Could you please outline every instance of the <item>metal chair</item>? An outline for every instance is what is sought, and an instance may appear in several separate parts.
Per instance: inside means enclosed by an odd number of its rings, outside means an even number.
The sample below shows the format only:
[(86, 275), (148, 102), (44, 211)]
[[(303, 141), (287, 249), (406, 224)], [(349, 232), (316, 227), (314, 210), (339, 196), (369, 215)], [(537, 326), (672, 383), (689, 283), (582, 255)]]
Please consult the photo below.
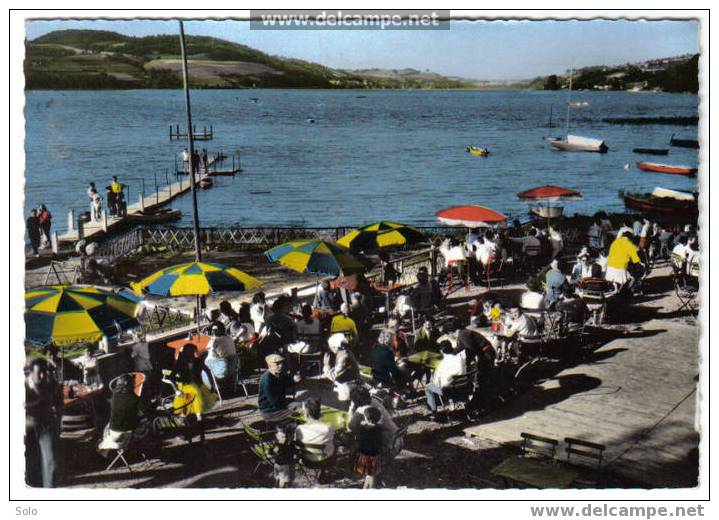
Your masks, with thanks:
[(490, 257), (486, 265), (483, 266), (482, 272), (481, 281), (486, 284), (487, 288), (491, 289), (493, 281), (503, 287), (504, 282), (503, 271), (504, 262), (502, 258), (497, 259), (494, 257)]

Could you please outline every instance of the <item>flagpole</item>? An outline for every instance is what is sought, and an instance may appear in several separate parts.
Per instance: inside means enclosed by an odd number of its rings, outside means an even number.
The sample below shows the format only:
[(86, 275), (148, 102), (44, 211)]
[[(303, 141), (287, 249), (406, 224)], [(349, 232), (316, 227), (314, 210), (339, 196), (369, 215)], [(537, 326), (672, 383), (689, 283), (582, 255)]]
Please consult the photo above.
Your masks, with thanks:
[(191, 107), (189, 91), (189, 85), (188, 70), (185, 39), (183, 21), (179, 20), (180, 39), (182, 60), (182, 67), (184, 94), (186, 110), (187, 124), (187, 131), (190, 159), (190, 165), (191, 190), (193, 213), (194, 241), (195, 249), (195, 259), (198, 263), (202, 260), (200, 244), (199, 215), (198, 212), (196, 182), (196, 176), (195, 165), (192, 159), (194, 155), (194, 141), (192, 131), (192, 124)]
[[(190, 159), (189, 164), (191, 195), (192, 199), (195, 257), (195, 262), (201, 262), (202, 258), (200, 243), (200, 235), (198, 206), (197, 202), (196, 175), (194, 157), (194, 141), (189, 90), (189, 81), (186, 46), (183, 21), (179, 20), (180, 41), (182, 62), (183, 86), (186, 110), (187, 126), (187, 133)], [(199, 335), (200, 323), (200, 318), (203, 302), (199, 294), (196, 300), (196, 315), (197, 331)]]

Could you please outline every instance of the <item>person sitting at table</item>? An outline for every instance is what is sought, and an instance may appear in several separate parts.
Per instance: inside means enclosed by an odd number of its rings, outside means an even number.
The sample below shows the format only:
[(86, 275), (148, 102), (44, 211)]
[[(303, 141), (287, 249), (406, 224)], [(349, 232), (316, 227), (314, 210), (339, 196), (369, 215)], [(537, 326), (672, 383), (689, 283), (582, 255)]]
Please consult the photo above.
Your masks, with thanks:
[(437, 340), (439, 336), (439, 332), (432, 317), (426, 317), (417, 332), (414, 344), (415, 351), (431, 351), (436, 352), (438, 349)]
[(312, 318), (312, 309), (310, 305), (305, 303), (301, 308), (301, 312), (302, 318), (297, 321), (296, 325), (299, 337), (310, 337), (315, 338), (320, 336), (320, 320)]
[(232, 338), (241, 343), (245, 343), (251, 340), (255, 337), (256, 333), (250, 310), (250, 306), (247, 302), (243, 302), (240, 306), (237, 319), (231, 323), (229, 331)]
[(133, 374), (127, 373), (117, 377), (111, 386), (112, 396), (110, 406), (110, 421), (106, 426), (103, 434), (103, 438), (98, 447), (100, 451), (120, 448), (127, 436), (131, 434), (135, 440), (143, 439), (150, 431), (150, 423), (143, 419), (147, 417), (148, 410), (144, 402), (135, 394), (135, 378)]
[(450, 386), (454, 378), (463, 375), (467, 373), (466, 360), (466, 351), (456, 352), (449, 341), (443, 341), (440, 345), (440, 350), (443, 356), (439, 364), (433, 373), (431, 382), (425, 388), (426, 400), (430, 413), (429, 418), (434, 421), (438, 421), (437, 408), (437, 398), (444, 396), (444, 389)]
[(509, 356), (510, 347), (523, 337), (536, 337), (538, 333), (536, 321), (530, 316), (523, 313), (521, 309), (515, 306), (510, 308), (504, 326), (502, 333), (498, 335), (499, 343), (497, 347), (497, 357), (499, 361), (504, 361)]
[(264, 327), (268, 327), (280, 337), (281, 348), (284, 352), (286, 347), (291, 344), (297, 342), (297, 329), (294, 321), (289, 315), (291, 308), (291, 300), (289, 296), (282, 294), (272, 303), (272, 314), (266, 319)]
[(309, 398), (303, 402), (303, 414), (306, 422), (297, 426), (295, 433), (295, 441), (299, 444), (311, 445), (312, 447), (303, 449), (303, 458), (311, 462), (323, 462), (332, 456), (335, 452), (334, 435), (334, 429), (328, 424), (321, 422), (321, 406), (320, 401), (314, 398)]
[(425, 315), (430, 315), (433, 313), (435, 305), (435, 300), (433, 292), (433, 287), (426, 269), (417, 271), (417, 284), (414, 286), (409, 294), (412, 307), (418, 313)]
[(269, 315), (269, 311), (267, 308), (265, 294), (262, 290), (253, 295), (252, 302), (250, 308), (250, 313), (253, 323), (255, 331), (259, 332)]
[(348, 412), (349, 419), (347, 425), (348, 431), (355, 434), (360, 430), (363, 419), (364, 411), (371, 406), (379, 410), (381, 415), (378, 425), (382, 431), (383, 445), (389, 447), (392, 443), (398, 428), (391, 415), (380, 399), (371, 395), (370, 391), (366, 386), (358, 385), (353, 385), (350, 394), (350, 404)]
[[(176, 395), (172, 405), (176, 412), (185, 416), (194, 416), (198, 422), (202, 420), (202, 414), (212, 408), (219, 397), (215, 394), (214, 381), (210, 371), (204, 362), (204, 357), (198, 357), (198, 349), (193, 343), (188, 343), (183, 346), (170, 374), (168, 380), (175, 390)], [(202, 372), (207, 374), (212, 388), (207, 387), (203, 381)]]
[(232, 323), (238, 320), (238, 314), (234, 310), (229, 302), (225, 300), (220, 302), (218, 309), (219, 311), (217, 318), (217, 322), (218, 320), (225, 328), (227, 330), (229, 329)]
[[(360, 374), (358, 363), (354, 355), (348, 348), (348, 341), (344, 334), (340, 333), (335, 333), (328, 340), (329, 353), (324, 354), (323, 373), (325, 377), (333, 381), (338, 400), (342, 402), (347, 402), (350, 397), (349, 392), (351, 383), (359, 380)], [(334, 357), (334, 366), (330, 361), (330, 352)]]
[(375, 488), (375, 480), (380, 471), (380, 456), (384, 446), (383, 442), (382, 431), (379, 425), (381, 418), (381, 413), (375, 406), (369, 406), (364, 410), (360, 426), (355, 436), (357, 447), (357, 451), (353, 463), (353, 469), (359, 475), (364, 477), (363, 489)]
[(559, 260), (555, 258), (550, 262), (550, 268), (545, 277), (545, 302), (547, 307), (551, 307), (559, 298), (562, 291), (562, 287), (567, 283), (566, 278), (564, 274)]
[(389, 387), (401, 385), (401, 373), (397, 365), (391, 343), (391, 336), (384, 334), (380, 334), (377, 341), (371, 351), (371, 372), (375, 381)]
[(566, 284), (563, 289), (562, 298), (556, 303), (555, 310), (563, 315), (563, 327), (565, 331), (570, 331), (581, 327), (584, 323), (586, 319), (588, 310), (584, 301), (577, 297), (574, 289)]
[(349, 314), (348, 315), (355, 323), (360, 334), (363, 334), (371, 325), (369, 322), (369, 318), (370, 312), (365, 302), (365, 297), (359, 292), (355, 291), (350, 296)]
[(293, 411), (289, 406), (287, 396), (292, 390), (293, 386), (301, 381), (301, 377), (297, 374), (291, 377), (285, 370), (285, 358), (278, 354), (269, 354), (265, 359), (267, 366), (267, 370), (260, 378), (258, 397), (258, 409), (263, 419), (270, 423), (278, 423), (287, 420)]
[(273, 475), (278, 488), (287, 488), (292, 486), (295, 474), (296, 445), (293, 441), (294, 431), (294, 423), (281, 423), (276, 425), (275, 438), (275, 442), (268, 456), (273, 465)]
[(381, 280), (386, 287), (391, 286), (396, 283), (399, 277), (399, 274), (394, 267), (389, 261), (389, 258), (385, 252), (380, 252), (379, 255), (381, 266)]
[(211, 326), (210, 333), (210, 339), (207, 345), (207, 359), (229, 358), (237, 354), (235, 344), (231, 337), (227, 335), (224, 325), (220, 322), (216, 322)]
[(522, 295), (520, 301), (520, 308), (528, 310), (541, 310), (547, 307), (546, 297), (542, 291), (538, 280), (534, 277), (530, 277), (526, 283), (527, 290)]
[(331, 289), (329, 280), (323, 280), (318, 287), (312, 306), (316, 309), (333, 310), (337, 309), (339, 300), (335, 291)]
[(348, 316), (349, 307), (346, 303), (342, 303), (339, 313), (332, 317), (330, 328), (330, 334), (335, 334), (339, 333), (344, 334), (347, 338), (349, 343), (354, 347), (357, 343), (359, 334), (358, 331), (357, 326), (354, 320)]
[(570, 277), (570, 282), (576, 285), (582, 279), (590, 276), (591, 272), (592, 260), (591, 256), (587, 247), (582, 247), (582, 248), (577, 256), (577, 260), (572, 269)]

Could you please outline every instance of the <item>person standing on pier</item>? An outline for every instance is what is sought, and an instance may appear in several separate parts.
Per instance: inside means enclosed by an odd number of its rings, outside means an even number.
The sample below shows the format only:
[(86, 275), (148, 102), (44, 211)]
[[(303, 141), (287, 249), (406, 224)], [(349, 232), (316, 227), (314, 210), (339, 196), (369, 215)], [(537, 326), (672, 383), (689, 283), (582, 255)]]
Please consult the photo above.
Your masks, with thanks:
[(40, 222), (37, 216), (37, 212), (34, 208), (30, 213), (30, 216), (27, 218), (26, 225), (27, 232), (29, 237), (33, 253), (36, 257), (40, 256), (38, 252), (41, 238), (41, 231)]
[(111, 185), (110, 185), (114, 200), (114, 210), (113, 214), (119, 216), (124, 214), (124, 185), (118, 181), (117, 176), (113, 176)]
[(200, 173), (199, 172), (200, 158), (199, 154), (197, 150), (193, 150), (192, 157), (191, 156), (192, 166), (192, 171), (196, 174)]
[(50, 245), (50, 233), (52, 221), (52, 216), (51, 214), (44, 204), (41, 204), (38, 210), (38, 218), (40, 223), (41, 235), (41, 249), (47, 249)]
[(183, 164), (183, 169), (186, 175), (189, 173), (190, 159), (190, 155), (186, 147), (182, 152), (181, 156)]
[(208, 169), (208, 154), (207, 149), (203, 149), (202, 152), (202, 161), (204, 173), (207, 173)]

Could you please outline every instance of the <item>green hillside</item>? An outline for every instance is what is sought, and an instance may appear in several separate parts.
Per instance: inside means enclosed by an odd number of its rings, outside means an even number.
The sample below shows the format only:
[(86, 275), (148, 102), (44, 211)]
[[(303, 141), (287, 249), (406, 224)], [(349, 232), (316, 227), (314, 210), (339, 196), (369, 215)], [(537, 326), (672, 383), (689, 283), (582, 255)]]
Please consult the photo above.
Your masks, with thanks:
[[(27, 89), (180, 88), (181, 76), (179, 71), (180, 45), (178, 36), (168, 35), (132, 37), (108, 31), (80, 30), (66, 30), (53, 32), (26, 43), (25, 76)], [(211, 37), (187, 36), (187, 46), (191, 86), (198, 88), (282, 87), (317, 88), (400, 88), (465, 87), (469, 84), (435, 75), (426, 82), (420, 78), (405, 80), (388, 77), (376, 77), (332, 69), (312, 62), (269, 55), (247, 46)]]

